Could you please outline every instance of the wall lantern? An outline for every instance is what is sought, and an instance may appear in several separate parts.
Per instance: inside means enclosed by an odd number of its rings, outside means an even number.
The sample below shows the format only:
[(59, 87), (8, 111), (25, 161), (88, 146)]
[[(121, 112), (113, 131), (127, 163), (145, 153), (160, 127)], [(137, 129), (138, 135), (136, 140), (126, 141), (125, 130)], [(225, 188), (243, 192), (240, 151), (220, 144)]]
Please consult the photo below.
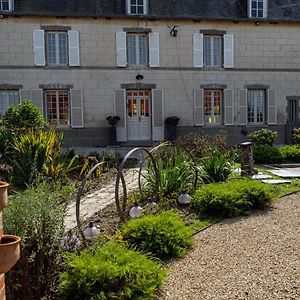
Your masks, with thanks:
[(170, 36), (172, 37), (176, 37), (178, 32), (178, 29), (176, 28), (180, 27), (176, 25), (171, 28), (169, 25), (168, 27), (170, 30)]
[(137, 73), (136, 78), (138, 81), (143, 80), (144, 76), (142, 74), (138, 74)]

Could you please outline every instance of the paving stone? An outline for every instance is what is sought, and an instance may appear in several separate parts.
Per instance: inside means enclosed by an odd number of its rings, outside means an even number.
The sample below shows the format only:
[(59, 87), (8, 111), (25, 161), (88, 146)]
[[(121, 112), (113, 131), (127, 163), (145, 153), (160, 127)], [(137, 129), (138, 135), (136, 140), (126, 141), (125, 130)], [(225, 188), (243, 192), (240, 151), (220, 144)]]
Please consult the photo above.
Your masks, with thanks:
[(272, 179), (274, 180), (262, 180), (263, 183), (274, 184), (291, 184), (292, 182), (288, 180), (276, 180)]
[(284, 178), (300, 178), (300, 168), (281, 168), (283, 169), (271, 170), (273, 169), (267, 170), (271, 173), (277, 176)]
[(264, 174), (256, 174), (258, 175), (253, 175), (251, 178), (251, 179), (256, 180), (263, 179), (267, 179), (272, 178), (272, 176)]

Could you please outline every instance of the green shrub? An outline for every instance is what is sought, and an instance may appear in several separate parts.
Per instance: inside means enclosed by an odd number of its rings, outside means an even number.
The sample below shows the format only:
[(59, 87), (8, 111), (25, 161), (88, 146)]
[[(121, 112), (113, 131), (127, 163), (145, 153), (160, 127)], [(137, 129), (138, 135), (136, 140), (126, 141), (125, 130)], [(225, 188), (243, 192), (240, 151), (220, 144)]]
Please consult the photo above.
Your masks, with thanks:
[(161, 265), (151, 260), (144, 254), (139, 253), (133, 250), (129, 250), (120, 244), (112, 241), (107, 244), (96, 248), (94, 253), (83, 252), (79, 255), (73, 254), (69, 255), (67, 260), (66, 271), (61, 274), (60, 288), (62, 299), (78, 300), (87, 299), (138, 299), (142, 300), (150, 299), (154, 299), (155, 295), (165, 276), (165, 272)]
[(226, 217), (232, 217), (240, 215), (249, 214), (252, 209), (264, 208), (264, 207), (269, 205), (273, 201), (272, 187), (257, 181), (249, 180), (239, 180), (235, 181), (230, 181), (218, 184), (211, 184), (205, 185), (196, 191), (194, 198), (192, 200), (193, 207), (198, 210), (200, 214), (209, 216)]
[(285, 160), (293, 162), (300, 162), (300, 145), (286, 145), (279, 147), (279, 149), (284, 159)]
[(277, 132), (267, 129), (263, 129), (252, 132), (249, 136), (250, 140), (256, 145), (262, 145), (269, 146), (273, 146), (273, 144), (277, 136)]
[(64, 215), (63, 206), (58, 202), (68, 198), (73, 189), (71, 186), (51, 186), (46, 184), (42, 184), (34, 188), (29, 188), (24, 192), (10, 198), (9, 206), (3, 211), (5, 222), (4, 230), (8, 234), (13, 234), (21, 237), (21, 256), (19, 261), (7, 275), (6, 280), (8, 299), (41, 299), (47, 296), (51, 299), (50, 296), (56, 290), (57, 274), (61, 267), (61, 253), (59, 249), (61, 239), (64, 234)]
[(156, 215), (148, 215), (142, 218), (131, 220), (121, 227), (121, 232), (124, 239), (126, 241), (131, 245), (133, 245), (143, 252), (150, 252), (157, 257), (164, 259), (174, 256), (183, 256), (192, 243), (192, 238), (191, 238), (193, 231), (190, 227), (186, 226), (180, 216), (175, 211), (166, 211)]
[(259, 146), (255, 146), (252, 148), (253, 152), (253, 156), (255, 164), (256, 163), (280, 163), (282, 162), (284, 158), (282, 153), (279, 148), (270, 146), (265, 146), (261, 145)]
[(300, 144), (300, 128), (296, 128), (294, 129), (293, 130), (293, 139), (294, 143), (299, 144)]

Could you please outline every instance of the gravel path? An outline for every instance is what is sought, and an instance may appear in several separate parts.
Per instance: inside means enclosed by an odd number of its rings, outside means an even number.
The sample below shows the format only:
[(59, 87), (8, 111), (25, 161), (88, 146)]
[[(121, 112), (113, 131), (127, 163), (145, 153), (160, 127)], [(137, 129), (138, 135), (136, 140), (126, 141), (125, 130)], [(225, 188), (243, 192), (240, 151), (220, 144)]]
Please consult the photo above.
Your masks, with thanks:
[(170, 263), (169, 277), (161, 292), (159, 299), (164, 300), (183, 300), (187, 299), (208, 300), (254, 299), (263, 300), (300, 299), (300, 193), (279, 199), (270, 210), (256, 213), (246, 218), (237, 218), (224, 221), (211, 227), (196, 237), (194, 249), (184, 258)]

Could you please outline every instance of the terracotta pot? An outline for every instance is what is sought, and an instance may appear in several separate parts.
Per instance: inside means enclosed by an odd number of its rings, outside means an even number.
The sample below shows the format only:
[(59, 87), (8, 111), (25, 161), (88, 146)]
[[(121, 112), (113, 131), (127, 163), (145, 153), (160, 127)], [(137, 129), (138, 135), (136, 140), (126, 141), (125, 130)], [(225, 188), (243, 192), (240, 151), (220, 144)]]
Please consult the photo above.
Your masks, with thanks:
[(0, 210), (2, 210), (7, 206), (8, 202), (8, 194), (7, 192), (9, 185), (8, 183), (0, 181)]
[(21, 238), (17, 236), (11, 235), (4, 235), (1, 237), (0, 246), (0, 274), (3, 273), (7, 273), (16, 263), (19, 260), (20, 256), (20, 244)]

